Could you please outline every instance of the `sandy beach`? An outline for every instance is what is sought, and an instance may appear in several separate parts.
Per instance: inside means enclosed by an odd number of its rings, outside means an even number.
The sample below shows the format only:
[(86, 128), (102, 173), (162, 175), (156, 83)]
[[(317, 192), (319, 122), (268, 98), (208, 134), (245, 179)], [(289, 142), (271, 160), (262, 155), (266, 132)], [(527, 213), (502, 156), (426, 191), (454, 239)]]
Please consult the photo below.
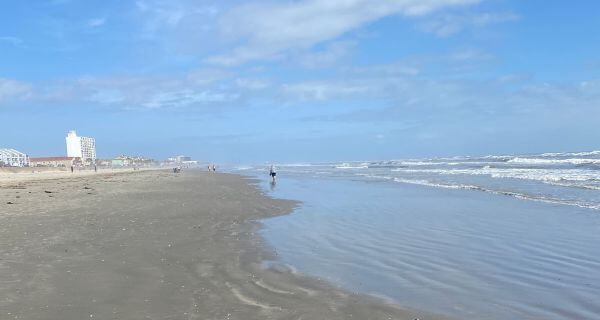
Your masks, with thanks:
[(277, 253), (268, 247), (257, 233), (260, 226), (258, 219), (287, 214), (298, 204), (292, 201), (274, 200), (264, 196), (252, 181), (237, 175), (190, 171), (176, 174), (166, 171), (140, 171), (76, 175), (63, 175), (41, 179), (11, 177), (4, 175), (0, 182), (0, 319), (355, 319), (441, 319), (421, 312), (404, 310), (390, 303), (338, 289), (326, 282), (295, 273), (292, 268), (276, 264), (265, 267), (264, 260), (277, 260)]

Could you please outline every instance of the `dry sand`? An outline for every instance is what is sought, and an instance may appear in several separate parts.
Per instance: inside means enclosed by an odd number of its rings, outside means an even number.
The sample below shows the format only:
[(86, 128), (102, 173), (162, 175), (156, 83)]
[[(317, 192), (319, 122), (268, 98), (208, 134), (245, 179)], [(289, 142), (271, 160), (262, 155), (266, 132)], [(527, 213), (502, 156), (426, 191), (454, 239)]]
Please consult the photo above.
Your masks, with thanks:
[(236, 175), (191, 171), (175, 174), (165, 171), (139, 171), (88, 175), (63, 175), (58, 178), (32, 179), (4, 178), (0, 183), (0, 319), (289, 319), (441, 319), (419, 312), (403, 310), (384, 301), (343, 291), (325, 282), (298, 274), (281, 265), (265, 267), (263, 261), (276, 259), (276, 254), (263, 243), (257, 231), (260, 226), (257, 219), (290, 213), (296, 202), (269, 199), (249, 180)]
[[(20, 182), (28, 180), (42, 180), (62, 178), (69, 178), (83, 176), (90, 176), (99, 174), (110, 174), (122, 172), (129, 172), (134, 171), (133, 168), (98, 168), (96, 173), (92, 168), (75, 168), (74, 172), (70, 172), (70, 168), (37, 167), (23, 167), (25, 168), (18, 167), (14, 168), (10, 167), (0, 167), (0, 184), (4, 184), (12, 182)], [(140, 168), (139, 170), (147, 171), (148, 170), (160, 170), (160, 168)]]

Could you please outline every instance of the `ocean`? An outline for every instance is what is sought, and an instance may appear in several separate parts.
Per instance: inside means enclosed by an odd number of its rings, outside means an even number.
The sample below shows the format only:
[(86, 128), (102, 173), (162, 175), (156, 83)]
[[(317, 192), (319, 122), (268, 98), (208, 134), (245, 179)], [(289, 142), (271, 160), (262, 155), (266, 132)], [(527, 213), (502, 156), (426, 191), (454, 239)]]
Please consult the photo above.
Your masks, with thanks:
[(460, 319), (600, 319), (600, 151), (497, 156), (289, 164), (279, 164), (277, 185), (268, 183), (268, 166), (248, 166), (232, 168), (233, 172), (259, 177), (266, 192), (273, 197), (300, 200), (303, 204), (291, 215), (264, 220), (262, 234), (277, 252), (279, 259), (272, 263), (284, 263), (300, 272), (324, 279), (350, 291), (378, 296), (408, 308), (421, 309)]

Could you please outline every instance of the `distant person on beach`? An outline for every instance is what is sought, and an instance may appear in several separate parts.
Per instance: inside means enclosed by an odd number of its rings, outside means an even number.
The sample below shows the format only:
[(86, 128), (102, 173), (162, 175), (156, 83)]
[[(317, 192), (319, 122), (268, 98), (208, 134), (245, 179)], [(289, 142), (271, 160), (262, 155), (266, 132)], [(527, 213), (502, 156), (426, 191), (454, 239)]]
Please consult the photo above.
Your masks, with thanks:
[(212, 166), (212, 171), (215, 172), (216, 170), (216, 168), (214, 164)]
[(272, 178), (272, 182), (275, 183), (276, 179), (276, 169), (273, 164), (272, 166), (271, 164), (270, 168), (270, 172), (269, 174)]
[(211, 166), (209, 165), (207, 166), (209, 173), (211, 170)]
[(74, 168), (72, 164), (70, 168), (71, 169), (71, 173), (75, 172), (74, 171)]

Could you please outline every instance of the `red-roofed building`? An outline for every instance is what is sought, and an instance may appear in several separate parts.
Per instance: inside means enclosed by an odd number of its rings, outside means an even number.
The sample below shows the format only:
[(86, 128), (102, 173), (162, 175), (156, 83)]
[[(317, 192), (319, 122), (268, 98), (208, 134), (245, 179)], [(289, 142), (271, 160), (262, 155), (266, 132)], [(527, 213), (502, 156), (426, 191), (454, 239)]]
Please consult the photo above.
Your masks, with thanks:
[(36, 158), (30, 158), (30, 167), (68, 167), (75, 166), (81, 163), (81, 158), (77, 157), (40, 157)]

